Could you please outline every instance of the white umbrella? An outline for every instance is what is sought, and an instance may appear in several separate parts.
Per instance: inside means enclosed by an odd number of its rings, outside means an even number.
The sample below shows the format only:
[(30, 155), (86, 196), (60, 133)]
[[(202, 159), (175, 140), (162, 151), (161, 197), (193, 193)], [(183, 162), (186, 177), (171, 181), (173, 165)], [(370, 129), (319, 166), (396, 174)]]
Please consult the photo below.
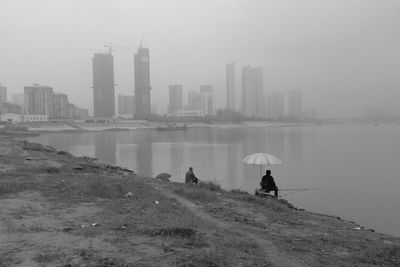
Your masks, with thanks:
[(282, 161), (274, 155), (266, 153), (255, 153), (247, 156), (242, 160), (243, 163), (253, 165), (260, 165), (260, 177), (262, 173), (262, 166), (265, 165), (275, 165), (282, 164)]

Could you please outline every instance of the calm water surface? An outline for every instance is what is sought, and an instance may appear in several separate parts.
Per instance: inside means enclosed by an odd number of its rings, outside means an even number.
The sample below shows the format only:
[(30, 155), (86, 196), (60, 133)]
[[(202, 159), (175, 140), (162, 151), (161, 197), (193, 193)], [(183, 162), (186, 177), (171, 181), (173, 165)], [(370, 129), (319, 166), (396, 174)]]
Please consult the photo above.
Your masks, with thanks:
[(172, 180), (184, 182), (184, 172), (192, 165), (195, 173), (200, 179), (217, 182), (227, 189), (240, 189), (252, 192), (258, 187), (260, 179), (260, 171), (259, 167), (245, 165), (240, 162), (246, 155), (257, 152), (267, 152), (278, 156), (285, 164), (270, 167), (279, 188), (324, 188), (300, 192), (284, 197), (297, 206), (316, 212), (326, 213), (355, 221), (376, 230), (400, 236), (400, 182), (398, 169), (400, 168), (400, 125), (382, 125), (378, 127), (371, 125), (324, 125), (322, 126), (287, 127), (194, 128), (190, 128), (187, 132), (160, 132), (153, 130), (144, 130), (115, 132), (43, 134), (39, 137), (29, 138), (29, 140), (58, 148), (79, 156), (86, 155), (133, 169), (140, 175), (152, 177), (164, 171), (173, 174)]

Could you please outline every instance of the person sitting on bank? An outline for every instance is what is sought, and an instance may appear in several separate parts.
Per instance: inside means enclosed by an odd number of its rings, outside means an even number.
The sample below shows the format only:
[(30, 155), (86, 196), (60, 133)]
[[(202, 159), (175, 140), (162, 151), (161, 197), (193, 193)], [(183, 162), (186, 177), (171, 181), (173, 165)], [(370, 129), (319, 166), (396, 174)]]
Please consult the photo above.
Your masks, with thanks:
[(190, 169), (186, 172), (185, 179), (185, 183), (193, 183), (197, 184), (198, 183), (198, 179), (195, 175), (193, 171), (193, 168), (191, 167), (188, 168)]
[(273, 178), (271, 175), (271, 171), (270, 170), (266, 170), (266, 176), (265, 174), (262, 178), (261, 184), (262, 190), (263, 190), (268, 193), (271, 191), (274, 191), (274, 194), (277, 199), (278, 197), (278, 187), (277, 187)]

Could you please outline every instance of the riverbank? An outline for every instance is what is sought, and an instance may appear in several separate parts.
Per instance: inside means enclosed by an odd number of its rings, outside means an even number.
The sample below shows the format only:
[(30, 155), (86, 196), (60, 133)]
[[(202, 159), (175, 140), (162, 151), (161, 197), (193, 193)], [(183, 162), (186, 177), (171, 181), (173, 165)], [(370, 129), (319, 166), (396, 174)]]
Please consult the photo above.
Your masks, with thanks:
[[(125, 121), (127, 122), (105, 123), (85, 123), (81, 122), (71, 123), (53, 123), (31, 124), (26, 124), (28, 131), (43, 133), (54, 133), (65, 132), (69, 133), (90, 132), (113, 131), (148, 129), (157, 129), (157, 127), (165, 127), (167, 123), (155, 123), (147, 121)], [(277, 122), (256, 121), (252, 122), (232, 123), (196, 123), (196, 122), (184, 124), (189, 128), (201, 127), (218, 128), (229, 128), (252, 127), (276, 127), (297, 126), (314, 125), (316, 124), (301, 123)]]
[(374, 232), (357, 224), (334, 217), (296, 209), (286, 202), (273, 199), (260, 199), (242, 192), (227, 192), (209, 184), (200, 187), (139, 177), (128, 170), (103, 163), (88, 157), (75, 157), (66, 152), (7, 138), (0, 138), (0, 262), (4, 266), (22, 264), (31, 266), (58, 265), (124, 266), (137, 264), (147, 266), (316, 266), (334, 265), (339, 266), (376, 265), (396, 266), (400, 265), (400, 239), (389, 235)]

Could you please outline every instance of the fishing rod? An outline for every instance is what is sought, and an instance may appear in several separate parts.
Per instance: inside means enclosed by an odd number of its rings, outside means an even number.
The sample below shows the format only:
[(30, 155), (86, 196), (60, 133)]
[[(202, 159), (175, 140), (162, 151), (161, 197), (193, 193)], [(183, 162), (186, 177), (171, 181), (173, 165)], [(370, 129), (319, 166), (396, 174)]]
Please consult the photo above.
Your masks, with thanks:
[(313, 190), (317, 190), (326, 189), (328, 188), (292, 188), (288, 189), (279, 189), (279, 191), (290, 191), (287, 193), (279, 196), (281, 197), (296, 193), (304, 191)]

